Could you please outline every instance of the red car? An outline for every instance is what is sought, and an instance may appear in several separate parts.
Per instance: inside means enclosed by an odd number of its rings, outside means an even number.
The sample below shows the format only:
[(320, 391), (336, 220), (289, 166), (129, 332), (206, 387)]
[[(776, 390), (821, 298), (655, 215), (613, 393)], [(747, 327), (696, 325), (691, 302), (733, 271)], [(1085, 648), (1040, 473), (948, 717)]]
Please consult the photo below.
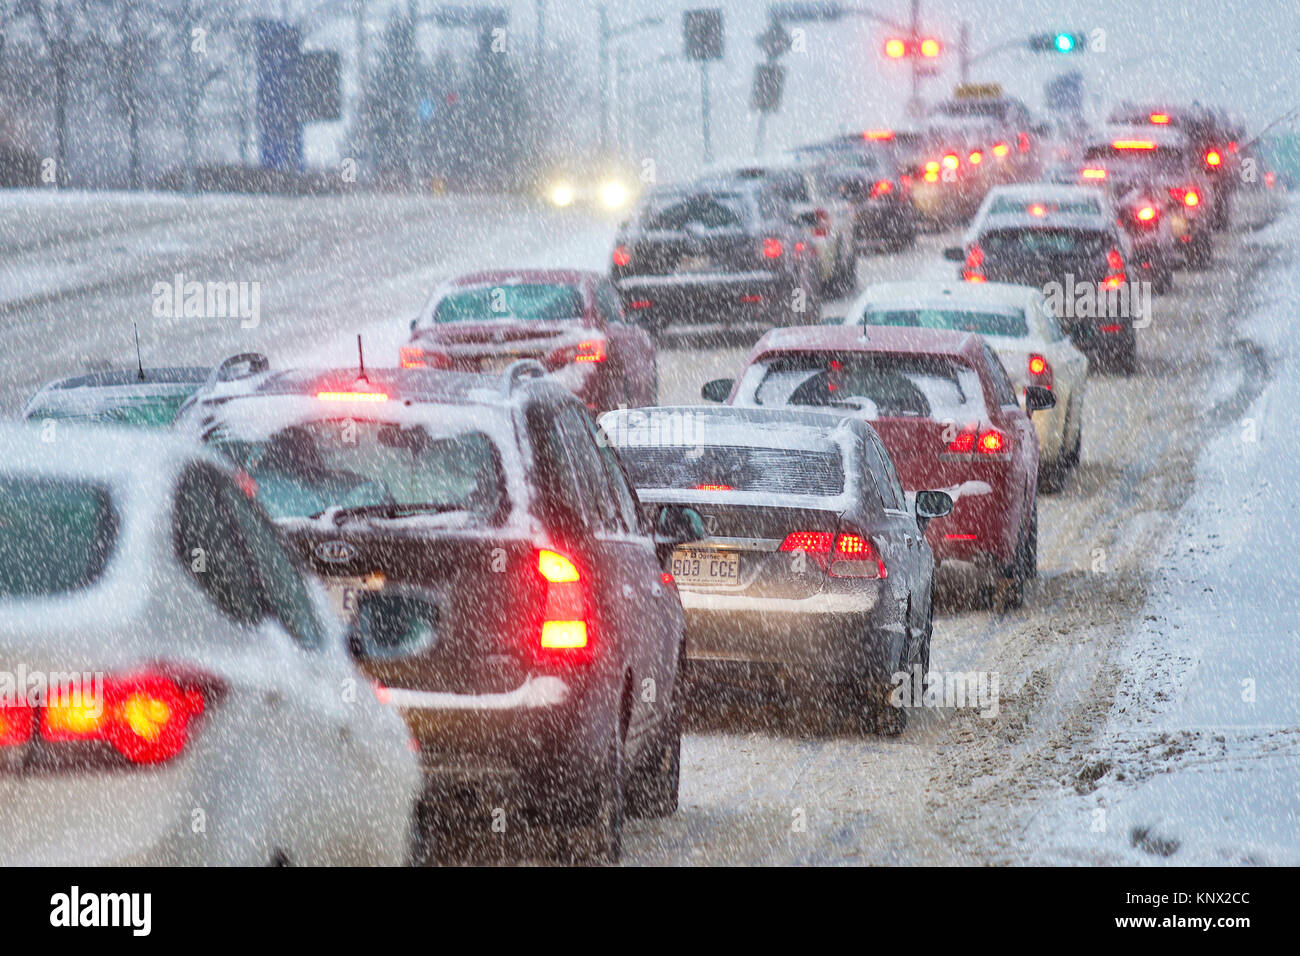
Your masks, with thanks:
[(704, 399), (764, 407), (796, 406), (839, 409), (863, 417), (873, 425), (894, 462), (905, 492), (934, 488), (950, 494), (955, 506), (946, 521), (929, 525), (926, 533), (937, 563), (960, 561), (988, 570), (1005, 589), (1005, 601), (1014, 606), (1022, 600), (1024, 580), (1037, 574), (1037, 520), (1036, 493), (1039, 451), (1037, 435), (1029, 414), (1056, 404), (1050, 390), (1030, 385), (1025, 398), (1029, 413), (1021, 410), (1013, 385), (995, 353), (979, 335), (955, 331), (907, 328), (818, 326), (772, 329), (751, 350), (741, 379), (708, 382), (701, 391)]
[(654, 344), (646, 331), (625, 321), (620, 296), (607, 277), (592, 271), (522, 269), (477, 272), (450, 279), (438, 288), (418, 317), (412, 321), (410, 342), (401, 348), (400, 363), (403, 368), (433, 368), (497, 373), (520, 358), (539, 359), (559, 383), (572, 391), (593, 411), (657, 404), (657, 369)]

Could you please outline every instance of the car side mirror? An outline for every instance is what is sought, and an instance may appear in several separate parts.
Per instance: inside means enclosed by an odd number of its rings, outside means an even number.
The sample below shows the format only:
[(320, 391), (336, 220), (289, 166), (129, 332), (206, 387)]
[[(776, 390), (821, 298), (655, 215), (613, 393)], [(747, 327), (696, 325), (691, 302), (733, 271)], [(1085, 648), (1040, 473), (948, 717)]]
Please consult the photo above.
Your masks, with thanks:
[(965, 262), (965, 252), (963, 248), (959, 247), (946, 247), (943, 251), (944, 258), (949, 261), (960, 262)]
[(1027, 385), (1025, 391), (1025, 409), (1027, 414), (1031, 415), (1036, 411), (1052, 409), (1057, 405), (1054, 393), (1050, 389), (1036, 385)]
[(358, 599), (355, 618), (347, 634), (348, 649), (356, 661), (380, 661), (404, 657), (426, 650), (437, 641), (439, 611), (436, 603), (419, 593), (405, 589), (362, 592)]
[(917, 492), (915, 500), (915, 514), (919, 529), (924, 530), (930, 520), (947, 516), (952, 512), (954, 504), (950, 495), (946, 492), (935, 490), (923, 490)]
[(734, 385), (734, 379), (726, 378), (718, 378), (705, 383), (701, 388), (701, 398), (706, 401), (722, 403), (726, 401), (730, 394)]
[(674, 549), (681, 544), (701, 540), (706, 536), (702, 516), (693, 508), (682, 505), (666, 505), (660, 509), (656, 523), (654, 538), (654, 544), (657, 558), (661, 566), (666, 566)]

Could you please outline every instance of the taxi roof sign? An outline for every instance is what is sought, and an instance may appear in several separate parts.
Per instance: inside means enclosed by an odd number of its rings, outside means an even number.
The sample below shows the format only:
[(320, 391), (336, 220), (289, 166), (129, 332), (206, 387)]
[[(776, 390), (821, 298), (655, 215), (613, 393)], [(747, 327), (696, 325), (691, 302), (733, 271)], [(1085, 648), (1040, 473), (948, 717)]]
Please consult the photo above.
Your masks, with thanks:
[(992, 83), (977, 84), (971, 83), (957, 85), (954, 89), (954, 99), (997, 99), (1003, 97), (1003, 91), (1000, 84)]

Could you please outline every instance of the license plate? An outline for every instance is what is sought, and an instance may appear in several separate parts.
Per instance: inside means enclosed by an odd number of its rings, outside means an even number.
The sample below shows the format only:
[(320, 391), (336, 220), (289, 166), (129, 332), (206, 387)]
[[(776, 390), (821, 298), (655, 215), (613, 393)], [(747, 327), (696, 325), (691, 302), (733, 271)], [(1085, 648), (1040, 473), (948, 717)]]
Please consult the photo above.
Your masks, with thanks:
[(706, 255), (689, 255), (683, 257), (680, 264), (681, 271), (703, 271), (709, 269), (712, 264), (711, 259)]
[(739, 584), (739, 556), (738, 552), (694, 549), (678, 549), (672, 555), (672, 574), (679, 585), (732, 586)]
[(502, 372), (513, 363), (518, 360), (519, 356), (515, 355), (507, 355), (503, 356), (496, 356), (481, 358), (479, 361), (479, 371), (486, 373), (498, 373)]
[(365, 577), (342, 577), (326, 579), (327, 591), (331, 599), (334, 609), (345, 622), (351, 623), (355, 616), (359, 597), (365, 592), (381, 590), (384, 585), (384, 578), (378, 574)]

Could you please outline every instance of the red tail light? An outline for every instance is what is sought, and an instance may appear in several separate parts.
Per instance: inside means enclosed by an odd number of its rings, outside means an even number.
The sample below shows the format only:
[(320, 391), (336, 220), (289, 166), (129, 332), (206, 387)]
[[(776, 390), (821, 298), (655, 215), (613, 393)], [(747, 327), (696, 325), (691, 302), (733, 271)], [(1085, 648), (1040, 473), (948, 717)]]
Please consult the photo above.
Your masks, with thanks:
[(773, 259), (780, 258), (783, 253), (783, 247), (781, 242), (778, 238), (772, 237), (765, 237), (762, 242), (762, 253), (765, 258)]
[(133, 764), (149, 765), (167, 762), (182, 753), (190, 741), (195, 720), (203, 714), (210, 699), (220, 694), (220, 685), (210, 678), (158, 668), (106, 676), (92, 686), (61, 689), (51, 688), (39, 707), (9, 704), (0, 706), (0, 746), (24, 746), (33, 743), (56, 756), (66, 753), (69, 758), (91, 761), (116, 754)]
[(1028, 134), (1024, 132), (1020, 132), (1017, 136), (1017, 143), (1019, 151), (1023, 153), (1029, 152), (1031, 144)]
[(565, 346), (555, 350), (547, 356), (547, 365), (552, 368), (558, 368), (571, 363), (584, 364), (594, 364), (606, 361), (607, 355), (607, 347), (606, 340), (602, 338), (582, 341), (574, 345)]
[(815, 211), (815, 225), (813, 231), (813, 235), (820, 238), (828, 236), (830, 222), (829, 215), (826, 210), (820, 208)]
[(325, 390), (316, 392), (316, 398), (322, 401), (364, 403), (379, 403), (389, 401), (389, 394), (377, 391), (355, 390)]
[(1107, 177), (1107, 170), (1103, 168), (1083, 168), (1081, 172), (1082, 178), (1094, 180), (1105, 180)]
[(890, 194), (893, 190), (893, 184), (891, 180), (883, 179), (874, 183), (869, 193), (869, 199), (875, 199)]
[(1010, 148), (1008, 144), (1003, 142), (998, 142), (992, 147), (992, 151), (995, 157), (1000, 158), (998, 159), (1004, 158), (1009, 154)]
[(1221, 165), (1222, 159), (1220, 152), (1214, 149), (1210, 149), (1206, 153), (1204, 157), (1205, 164), (1209, 167), (1217, 167)]
[(1199, 193), (1193, 189), (1189, 189), (1184, 193), (1182, 201), (1187, 207), (1193, 207), (1198, 205), (1200, 201)]
[(724, 484), (697, 484), (694, 488), (695, 490), (712, 491), (732, 491), (734, 487)]
[(983, 156), (980, 151), (976, 150), (971, 152), (968, 157), (969, 164), (976, 165), (982, 163)]
[(576, 564), (564, 554), (548, 549), (539, 549), (537, 553), (537, 569), (545, 590), (542, 620), (538, 636), (537, 651), (548, 659), (570, 661), (586, 659), (590, 652), (590, 636), (587, 618), (587, 604), (585, 587)]
[(1028, 370), (1033, 384), (1051, 389), (1054, 383), (1053, 372), (1050, 364), (1045, 357), (1039, 354), (1030, 354), (1028, 361)]
[(402, 368), (418, 368), (449, 369), (452, 363), (449, 355), (439, 352), (427, 350), (419, 346), (408, 345), (400, 347), (400, 364)]
[(1122, 256), (1117, 249), (1112, 248), (1107, 254), (1108, 274), (1104, 282), (1105, 288), (1118, 288), (1123, 285), (1126, 279), (1124, 270), (1125, 266)]
[(631, 255), (627, 245), (619, 244), (614, 249), (612, 255), (612, 261), (615, 266), (620, 268), (627, 267), (631, 262)]
[(941, 162), (943, 167), (950, 170), (957, 170), (960, 165), (959, 157), (954, 153), (948, 153), (943, 156)]
[(1006, 442), (1003, 434), (995, 429), (988, 429), (978, 433), (972, 430), (959, 433), (946, 447), (949, 454), (970, 454), (976, 452), (982, 454), (999, 454), (1005, 449)]
[(1135, 213), (1135, 218), (1142, 222), (1153, 222), (1158, 216), (1158, 212), (1154, 206), (1148, 204), (1137, 209)]
[(654, 304), (653, 300), (640, 299), (638, 300), (633, 300), (629, 303), (629, 307), (634, 310), (642, 310), (652, 308)]
[(779, 550), (783, 552), (802, 552), (813, 557), (821, 568), (836, 577), (862, 577), (883, 578), (887, 576), (885, 565), (871, 540), (853, 533), (838, 533), (815, 531), (796, 531), (787, 535)]
[(984, 282), (986, 279), (982, 272), (982, 266), (984, 259), (984, 255), (980, 246), (976, 244), (969, 249), (964, 265), (962, 277), (965, 281), (976, 283)]
[(1168, 114), (1160, 113), (1151, 113), (1149, 116), (1150, 123), (1156, 125), (1168, 125), (1170, 122), (1170, 117)]

